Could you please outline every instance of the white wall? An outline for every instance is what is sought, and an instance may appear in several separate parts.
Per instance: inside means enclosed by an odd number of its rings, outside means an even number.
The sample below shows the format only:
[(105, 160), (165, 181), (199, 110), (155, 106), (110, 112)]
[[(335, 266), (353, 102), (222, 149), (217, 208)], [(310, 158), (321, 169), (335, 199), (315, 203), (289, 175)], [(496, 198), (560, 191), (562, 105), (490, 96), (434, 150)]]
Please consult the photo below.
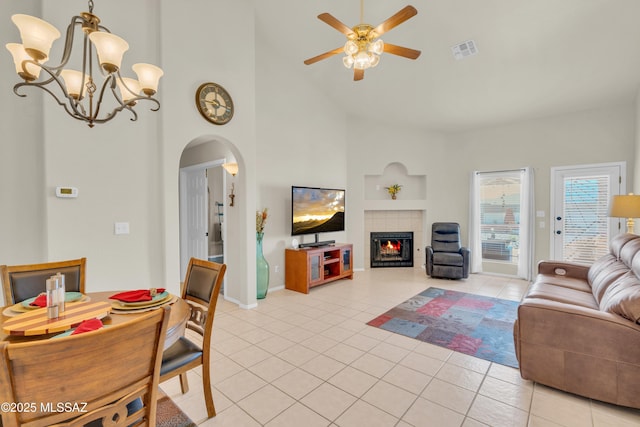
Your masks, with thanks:
[[(255, 235), (251, 232), (255, 208), (256, 152), (255, 115), (255, 46), (253, 6), (249, 0), (229, 2), (222, 0), (191, 0), (178, 2), (163, 0), (161, 4), (161, 30), (158, 34), (165, 73), (163, 95), (168, 101), (163, 104), (161, 128), (162, 163), (163, 177), (158, 186), (162, 191), (164, 243), (164, 271), (168, 282), (179, 282), (179, 242), (178, 179), (179, 161), (183, 150), (190, 142), (223, 141), (233, 153), (239, 164), (239, 173), (235, 178), (237, 198), (233, 216), (228, 217), (227, 232), (235, 241), (226, 257), (227, 269), (225, 284), (225, 296), (245, 307), (255, 305)], [(194, 102), (195, 91), (201, 83), (210, 81), (218, 83), (227, 89), (234, 101), (235, 111), (233, 119), (227, 125), (217, 126), (205, 121), (196, 110)]]
[[(429, 226), (426, 230), (430, 233), (430, 224), (437, 220), (463, 221), (463, 217), (454, 211), (445, 218), (438, 216), (446, 206), (435, 207), (439, 201), (433, 197), (439, 194), (438, 189), (443, 187), (455, 192), (455, 182), (451, 185), (456, 178), (450, 173), (451, 167), (447, 158), (447, 145), (443, 134), (422, 129), (413, 129), (386, 123), (373, 123), (361, 118), (351, 117), (348, 121), (347, 137), (348, 141), (348, 191), (347, 196), (349, 211), (347, 215), (347, 226), (349, 241), (354, 244), (354, 268), (363, 270), (368, 262), (368, 255), (365, 251), (363, 240), (364, 227), (365, 175), (381, 175), (390, 163), (401, 163), (407, 170), (407, 175), (426, 175), (426, 212), (425, 221)], [(414, 236), (414, 246), (423, 248), (427, 242), (423, 240), (423, 236)], [(419, 267), (424, 261), (415, 260), (414, 266)], [(412, 189), (404, 188), (401, 190), (410, 193)]]
[[(125, 114), (106, 124), (90, 129), (84, 124), (73, 120), (47, 95), (44, 100), (44, 120), (39, 115), (37, 98), (26, 101), (10, 94), (11, 85), (7, 84), (2, 100), (3, 111), (15, 112), (16, 120), (2, 120), (6, 130), (2, 146), (2, 175), (11, 178), (21, 178), (24, 192), (15, 192), (16, 179), (2, 180), (2, 199), (14, 204), (22, 217), (11, 214), (6, 220), (13, 230), (4, 231), (0, 251), (2, 263), (24, 263), (87, 256), (87, 287), (91, 290), (136, 288), (162, 285), (177, 293), (179, 282), (178, 174), (182, 150), (192, 141), (225, 140), (242, 166), (236, 185), (244, 200), (229, 226), (238, 243), (237, 249), (229, 257), (227, 289), (231, 298), (245, 306), (255, 304), (255, 264), (247, 261), (255, 244), (255, 236), (246, 231), (253, 221), (255, 185), (255, 116), (253, 7), (249, 0), (231, 2), (196, 0), (182, 2), (146, 0), (115, 0), (97, 3), (94, 10), (105, 26), (131, 43), (122, 66), (125, 75), (133, 75), (129, 67), (136, 62), (156, 63), (166, 71), (157, 96), (163, 106), (158, 113), (150, 112), (144, 102), (138, 102), (139, 120), (133, 124)], [(2, 3), (2, 36), (7, 41), (19, 41), (19, 37), (9, 19), (11, 13), (20, 12), (38, 15), (64, 31), (71, 17), (86, 9), (86, 5), (70, 0), (43, 2), (42, 13), (37, 10), (38, 2), (11, 0)], [(204, 81), (216, 81), (230, 90), (236, 105), (235, 117), (227, 126), (217, 127), (203, 120), (194, 107), (195, 89)], [(78, 186), (79, 198), (71, 200), (55, 199), (53, 189), (58, 185)], [(203, 28), (211, 28), (211, 16), (220, 16), (222, 10), (225, 18), (215, 20), (218, 34), (234, 34), (232, 44), (227, 37), (203, 37)], [(10, 56), (6, 51), (2, 58), (2, 76), (6, 82), (15, 82)], [(124, 236), (114, 236), (114, 221), (130, 222), (131, 234)], [(58, 40), (52, 51), (52, 64), (58, 57), (64, 41)], [(35, 124), (27, 117), (35, 115)]]
[[(257, 183), (256, 210), (268, 209), (268, 216), (263, 245), (264, 254), (270, 266), (270, 290), (284, 285), (284, 250), (291, 246), (291, 185), (337, 188), (347, 188), (347, 142), (345, 118), (327, 99), (320, 88), (310, 84), (304, 78), (302, 61), (290, 62), (276, 54), (276, 49), (268, 45), (258, 31), (256, 35), (257, 44), (256, 77), (257, 140), (256, 174), (259, 178)], [(324, 234), (320, 237), (324, 240), (332, 239), (341, 242), (347, 240), (345, 232)], [(306, 236), (299, 241), (313, 241), (313, 236)], [(350, 209), (350, 198), (346, 197), (347, 209)]]
[[(586, 111), (512, 124), (504, 126), (453, 135), (448, 138), (453, 156), (459, 158), (457, 165), (457, 176), (466, 178), (463, 194), (469, 195), (469, 174), (475, 170), (501, 170), (529, 166), (533, 168), (535, 180), (535, 211), (545, 211), (546, 228), (541, 229), (536, 222), (535, 252), (534, 261), (548, 258), (550, 253), (550, 167), (625, 161), (627, 162), (627, 182), (631, 183), (634, 169), (635, 111), (633, 104), (614, 107)], [(441, 194), (438, 199), (446, 200), (458, 209), (468, 210), (468, 197), (462, 200)]]
[(0, 19), (4, 22), (0, 26), (0, 40), (4, 41), (0, 61), (0, 78), (1, 84), (0, 109), (1, 113), (0, 122), (0, 155), (0, 263), (9, 265), (47, 262), (47, 237), (45, 224), (46, 216), (45, 194), (44, 145), (43, 130), (41, 122), (42, 106), (42, 95), (40, 90), (21, 89), (20, 93), (27, 94), (27, 98), (20, 98), (13, 94), (13, 86), (21, 81), (15, 72), (11, 55), (4, 48), (6, 42), (20, 42), (19, 32), (10, 20), (10, 16), (16, 13), (40, 14), (39, 1), (0, 1)]
[[(620, 161), (627, 161), (628, 181), (631, 186), (635, 166), (636, 114), (634, 104), (615, 107), (586, 111), (461, 133), (441, 135), (435, 133), (356, 120), (350, 121), (349, 174), (349, 189), (352, 195), (359, 192), (365, 175), (380, 173), (387, 164), (396, 161), (406, 165), (410, 173), (424, 173), (427, 177), (427, 235), (430, 240), (430, 224), (437, 221), (453, 221), (460, 222), (464, 240), (468, 240), (469, 185), (471, 173), (475, 170), (486, 171), (510, 169), (529, 166), (535, 170), (535, 210), (545, 211), (547, 228), (543, 229), (536, 227), (535, 261), (549, 257), (550, 234), (549, 225), (550, 181), (550, 168), (554, 166), (576, 165)], [(359, 221), (350, 217), (349, 227), (350, 239), (356, 243), (360, 242), (361, 228)], [(358, 260), (363, 258), (361, 248), (355, 245), (354, 252)], [(355, 266), (361, 268), (363, 264), (356, 261)], [(367, 153), (365, 163), (363, 154)]]

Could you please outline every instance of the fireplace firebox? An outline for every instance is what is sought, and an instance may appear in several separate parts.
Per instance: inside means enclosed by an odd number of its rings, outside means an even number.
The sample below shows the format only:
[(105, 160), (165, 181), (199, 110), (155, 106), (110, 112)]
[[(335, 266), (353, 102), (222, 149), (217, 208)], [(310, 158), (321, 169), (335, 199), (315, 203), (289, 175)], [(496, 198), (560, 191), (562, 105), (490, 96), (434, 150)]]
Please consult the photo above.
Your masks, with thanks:
[(371, 268), (384, 267), (413, 267), (413, 232), (371, 232), (370, 235), (370, 264)]

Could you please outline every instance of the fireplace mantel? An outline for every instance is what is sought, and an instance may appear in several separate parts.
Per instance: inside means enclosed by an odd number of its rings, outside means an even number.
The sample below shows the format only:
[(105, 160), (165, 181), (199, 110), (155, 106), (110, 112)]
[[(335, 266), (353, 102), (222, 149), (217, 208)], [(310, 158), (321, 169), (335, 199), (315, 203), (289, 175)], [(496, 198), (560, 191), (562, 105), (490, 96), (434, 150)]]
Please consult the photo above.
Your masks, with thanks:
[(426, 210), (426, 206), (427, 204), (426, 200), (407, 200), (398, 199), (394, 200), (364, 200), (364, 211), (383, 210), (395, 211), (398, 210)]

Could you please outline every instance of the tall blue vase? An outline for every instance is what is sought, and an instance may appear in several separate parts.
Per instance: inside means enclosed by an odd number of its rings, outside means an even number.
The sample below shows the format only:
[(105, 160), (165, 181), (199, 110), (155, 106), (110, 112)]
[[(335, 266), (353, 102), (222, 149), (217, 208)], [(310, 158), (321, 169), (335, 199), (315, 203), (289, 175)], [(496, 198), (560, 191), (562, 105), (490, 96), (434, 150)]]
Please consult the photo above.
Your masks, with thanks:
[(269, 281), (269, 265), (263, 254), (263, 233), (257, 231), (256, 236), (257, 241), (256, 258), (257, 286), (257, 299), (265, 299), (268, 289)]

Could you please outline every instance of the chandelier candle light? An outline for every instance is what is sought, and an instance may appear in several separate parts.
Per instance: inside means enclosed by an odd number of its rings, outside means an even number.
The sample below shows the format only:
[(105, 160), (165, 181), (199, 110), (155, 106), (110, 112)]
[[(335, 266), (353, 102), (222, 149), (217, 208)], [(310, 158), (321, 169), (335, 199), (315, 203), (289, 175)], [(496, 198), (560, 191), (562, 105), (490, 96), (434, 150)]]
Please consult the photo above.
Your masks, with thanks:
[[(134, 64), (132, 68), (139, 80), (120, 76), (122, 57), (129, 47), (128, 43), (100, 24), (100, 20), (93, 12), (93, 0), (88, 1), (89, 11), (73, 17), (67, 29), (65, 43), (60, 64), (56, 66), (44, 65), (49, 59), (49, 52), (53, 43), (61, 34), (54, 26), (39, 18), (21, 14), (13, 15), (11, 19), (20, 31), (22, 44), (8, 42), (6, 46), (13, 56), (16, 72), (25, 81), (14, 85), (14, 93), (21, 97), (27, 96), (17, 91), (24, 86), (36, 86), (48, 92), (65, 110), (73, 118), (86, 122), (91, 128), (97, 123), (108, 122), (121, 111), (126, 109), (132, 113), (132, 121), (137, 120), (137, 114), (133, 109), (138, 100), (146, 100), (157, 104), (151, 111), (157, 111), (161, 105), (153, 96), (157, 92), (159, 80), (163, 73), (161, 69), (154, 65), (143, 63)], [(83, 34), (83, 50), (81, 71), (65, 68), (71, 56), (76, 27), (81, 27)], [(112, 94), (115, 107), (109, 112), (105, 113), (103, 102), (108, 91)], [(100, 87), (94, 78), (94, 60), (98, 63), (102, 81)], [(44, 77), (40, 79), (41, 71), (44, 71)], [(54, 92), (61, 92), (61, 96), (57, 96)]]

